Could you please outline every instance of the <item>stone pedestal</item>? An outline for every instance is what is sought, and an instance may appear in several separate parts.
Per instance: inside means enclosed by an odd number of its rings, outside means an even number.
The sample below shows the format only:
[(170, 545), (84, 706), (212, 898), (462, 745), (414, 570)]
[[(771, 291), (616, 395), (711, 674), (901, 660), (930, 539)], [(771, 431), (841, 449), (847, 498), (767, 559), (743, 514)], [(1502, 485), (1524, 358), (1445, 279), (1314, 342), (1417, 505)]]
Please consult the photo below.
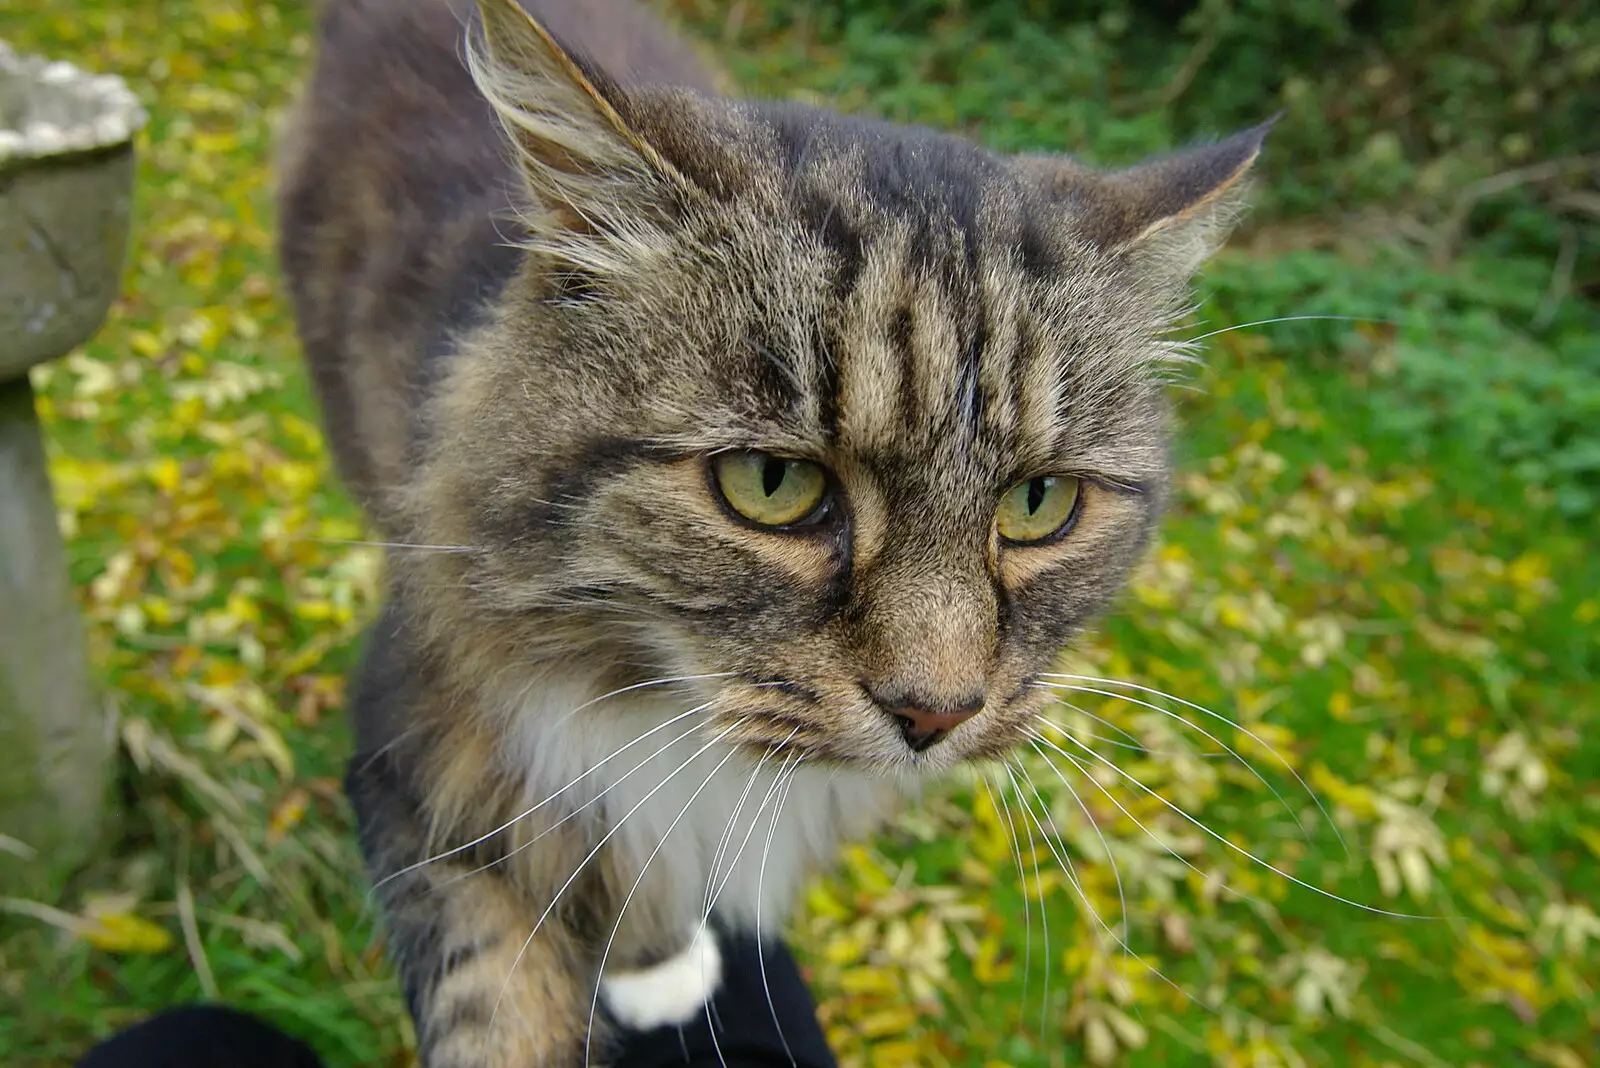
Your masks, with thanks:
[(82, 629), (66, 567), (40, 431), (27, 374), (32, 365), (63, 355), (95, 333), (117, 291), (127, 238), (133, 170), (131, 139), (145, 116), (118, 78), (91, 76), (65, 63), (20, 57), (0, 42), (0, 896), (50, 895), (58, 878), (80, 863), (97, 842), (112, 739), (88, 680)]
[(69, 579), (30, 386), (25, 377), (0, 384), (0, 833), (13, 840), (0, 858), (0, 894), (41, 893), (83, 858), (97, 837), (111, 738), (89, 686), (81, 624)]

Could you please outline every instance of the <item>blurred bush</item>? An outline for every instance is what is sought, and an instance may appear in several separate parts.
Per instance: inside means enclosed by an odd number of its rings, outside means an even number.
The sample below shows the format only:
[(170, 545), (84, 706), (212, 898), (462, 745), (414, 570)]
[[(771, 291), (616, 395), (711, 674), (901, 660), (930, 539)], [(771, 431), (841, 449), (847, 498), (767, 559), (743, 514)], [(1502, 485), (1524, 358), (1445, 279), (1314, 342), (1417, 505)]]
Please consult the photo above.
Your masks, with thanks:
[(1446, 244), (1454, 242), (1457, 210), (1468, 207), (1479, 232), (1499, 226), (1514, 231), (1519, 243), (1561, 248), (1561, 223), (1600, 218), (1594, 153), (1600, 150), (1600, 19), (1586, 0), (1443, 0), (1404, 4), (1359, 0), (838, 0), (800, 4), (679, 1), (678, 8), (716, 10), (763, 37), (788, 27), (819, 43), (842, 45), (851, 57), (851, 96), (893, 116), (980, 128), (998, 148), (1057, 143), (1088, 147), (1108, 161), (1126, 160), (1177, 141), (1220, 133), (1285, 111), (1264, 166), (1272, 189), (1263, 206), (1270, 214), (1317, 213), (1380, 204), (1446, 227)]

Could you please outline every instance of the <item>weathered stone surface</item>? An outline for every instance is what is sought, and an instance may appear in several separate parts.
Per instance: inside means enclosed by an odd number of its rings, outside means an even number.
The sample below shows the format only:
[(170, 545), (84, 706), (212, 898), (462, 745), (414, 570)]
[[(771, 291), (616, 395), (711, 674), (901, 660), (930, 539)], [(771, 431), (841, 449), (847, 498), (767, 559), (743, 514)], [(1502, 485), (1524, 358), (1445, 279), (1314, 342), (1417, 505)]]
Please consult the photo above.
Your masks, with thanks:
[(118, 289), (129, 222), (133, 160), (131, 146), (36, 161), (0, 163), (0, 381), (16, 378), (31, 365), (63, 355), (95, 333)]
[(89, 685), (82, 629), (70, 584), (27, 368), (65, 354), (95, 332), (118, 290), (128, 230), (133, 172), (132, 136), (144, 120), (143, 111), (118, 78), (88, 74), (66, 63), (20, 56), (0, 41), (0, 896), (46, 894), (95, 847), (112, 744), (107, 724)]
[(82, 628), (69, 580), (31, 389), (25, 377), (0, 385), (0, 833), (23, 845), (0, 850), (0, 895), (38, 893), (82, 860), (97, 836), (111, 741), (103, 712), (95, 701), (88, 682)]

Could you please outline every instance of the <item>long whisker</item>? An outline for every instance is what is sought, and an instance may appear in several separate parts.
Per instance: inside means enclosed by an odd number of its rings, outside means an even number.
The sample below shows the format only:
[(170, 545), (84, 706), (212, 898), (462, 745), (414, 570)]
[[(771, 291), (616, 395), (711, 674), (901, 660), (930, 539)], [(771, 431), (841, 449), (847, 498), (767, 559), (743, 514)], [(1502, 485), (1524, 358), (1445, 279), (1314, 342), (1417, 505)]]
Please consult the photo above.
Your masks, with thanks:
[[(740, 751), (736, 748), (730, 748), (689, 797), (678, 814), (669, 824), (647, 858), (618, 911), (617, 917), (601, 957), (588, 1020), (585, 1047), (585, 1067), (589, 1066), (592, 1043), (594, 1020), (609, 954), (626, 912), (655, 858), (664, 846), (671, 833), (688, 812), (694, 802), (706, 788), (721, 769)], [(733, 726), (742, 725), (742, 716)]]
[[(375, 883), (369, 896), (391, 881), (437, 861), (445, 859), (477, 846), (503, 832), (557, 799), (621, 753), (669, 726), (710, 707), (708, 702), (674, 716), (622, 745), (550, 795), (493, 829), (472, 840), (397, 870)], [(692, 728), (670, 741), (613, 782), (613, 786), (644, 765), (691, 732)], [(606, 790), (579, 809), (586, 808), (612, 787), (608, 786)]]
[(691, 681), (726, 678), (733, 676), (734, 672), (717, 672), (713, 673), (684, 675), (649, 680), (621, 687), (584, 702), (562, 715), (558, 721), (558, 725), (563, 724), (579, 713), (610, 698), (643, 689)]
[[(1044, 832), (1043, 826), (1019, 793), (1019, 800), (1024, 800), (1024, 810), (1037, 826), (1051, 852), (1055, 857), (1080, 901), (1100, 929), (1095, 934), (1105, 948), (1100, 932), (1110, 936), (1112, 942), (1122, 949), (1125, 957), (1131, 956), (1158, 978), (1189, 1001), (1215, 1011), (1213, 1007), (1201, 1001), (1179, 984), (1154, 967), (1140, 954), (1133, 951), (1124, 938), (1111, 929), (1094, 908), (1065, 853), (1066, 847), (1047, 805), (1035, 786), (1034, 794), (1054, 833), (1054, 838)], [(1061, 842), (1061, 852), (1056, 849), (1056, 841)]]
[(481, 551), (472, 546), (442, 545), (373, 541), (352, 539), (341, 539), (306, 536), (289, 539), (293, 541), (345, 546), (459, 553), (467, 553)]
[[(1043, 934), (1045, 967), (1041, 1000), (1041, 1042), (1046, 1040), (1050, 1002), (1050, 981), (1054, 966), (1054, 959), (1051, 950), (1050, 933), (1047, 904), (1045, 900), (1038, 856), (1038, 846), (1033, 827), (1029, 825), (1029, 853), (1035, 879), (1035, 885), (1040, 894), (1040, 915)], [(1012, 784), (1021, 799), (1020, 787), (1015, 776), (1011, 775)], [(1014, 767), (1027, 778), (1027, 773), (1020, 763), (1012, 762)], [(1024, 888), (1026, 901), (1026, 885)]]
[[(779, 746), (768, 749), (754, 767), (744, 789), (735, 805), (712, 857), (703, 904), (703, 914), (708, 918), (714, 902), (713, 885), (722, 870), (722, 864), (735, 831), (738, 817), (756, 782), (762, 769), (770, 759), (798, 734), (801, 728), (797, 725)], [(758, 810), (754, 819), (759, 819), (760, 809)], [(732, 862), (737, 863), (737, 854)], [(730, 873), (733, 867), (731, 862), (729, 867)], [(783, 765), (787, 767), (787, 757)], [(764, 798), (761, 808), (765, 806)]]
[[(1318, 895), (1372, 914), (1401, 919), (1425, 920), (1438, 918), (1426, 916), (1389, 911), (1344, 898), (1307, 882), (1258, 857), (1214, 830), (1098, 753), (1084, 746), (1085, 751), (1133, 785), (1210, 837), (1262, 867)], [(1052, 742), (1041, 735), (1040, 739), (1047, 745), (1069, 759), (1073, 759)]]
[[(1046, 745), (1066, 759), (1114, 806), (1142, 832), (1170, 855), (1203, 880), (1209, 881), (1210, 876), (1171, 847), (1168, 843), (1134, 815), (1102, 784), (1091, 775), (1088, 766), (1072, 755), (1062, 750), (1043, 735), (1028, 728), (1024, 728), (1030, 738), (1030, 744), (1078, 801), (1080, 808), (1083, 804), (1074, 789), (1040, 746)], [(1262, 902), (1223, 882), (1221, 887), (1229, 894), (1258, 905)], [(1069, 737), (1070, 741), (1097, 757), (1093, 750)], [(1106, 841), (1102, 834), (1102, 844)]]
[[(702, 937), (713, 910), (752, 836), (766, 807), (783, 784), (790, 760), (795, 758), (795, 754), (791, 752), (786, 754), (767, 791), (752, 817), (750, 827), (728, 866), (727, 872), (717, 886), (714, 894), (710, 892), (710, 884), (717, 874), (719, 862), (713, 861), (711, 874), (708, 878), (708, 898), (703, 910), (703, 917), (695, 938)], [(727, 1063), (717, 1036), (717, 1026), (713, 1019), (713, 1003), (708, 999), (704, 1007), (709, 1033), (720, 1063), (726, 1068)], [(760, 768), (781, 746), (767, 751), (754, 771), (759, 774)], [(785, 740), (785, 745), (801, 730), (797, 725)], [(758, 942), (758, 955), (760, 933), (758, 928), (756, 935)], [(730, 817), (730, 828), (734, 818)]]
[(586, 810), (599, 803), (610, 793), (645, 765), (679, 742), (695, 732), (696, 726), (691, 726), (607, 785), (597, 794), (567, 813), (554, 823), (540, 831), (505, 854), (482, 865), (468, 874), (474, 874), (508, 861), (569, 822), (577, 818)]
[[(1098, 839), (1111, 867), (1117, 888), (1119, 903), (1119, 929), (1124, 939), (1127, 934), (1128, 913), (1126, 893), (1116, 856), (1098, 822), (1078, 792), (1052, 764), (1035, 742), (1029, 742), (1033, 749), (1057, 775)], [(1038, 733), (1026, 728), (1032, 734)], [(1023, 767), (1018, 760), (1018, 768)], [(1034, 785), (1035, 793), (1039, 792)]]
[(1312, 314), (1275, 317), (1225, 327), (1184, 340), (1184, 345), (1191, 345), (1219, 335), (1238, 330), (1254, 327), (1279, 323), (1299, 321), (1342, 321), (1395, 326), (1401, 325), (1396, 321), (1389, 319), (1350, 315), (1320, 315)]
[[(1189, 750), (1156, 749), (1140, 742), (1125, 742), (1091, 731), (1078, 729), (1070, 725), (1046, 719), (1053, 728), (1078, 740), (1095, 742), (1144, 756), (1182, 758), (1194, 758), (1207, 760), (1224, 759), (1228, 754), (1219, 752), (1200, 752)], [(1071, 711), (1095, 718), (1099, 718), (1080, 706), (1061, 699), (1058, 694), (1055, 701)], [(1035, 718), (1041, 718), (1037, 713)]]
[(1137, 735), (1090, 710), (1065, 700), (1060, 696), (1060, 692), (1074, 689), (1067, 684), (1035, 681), (1032, 687), (1052, 693), (1055, 702), (1080, 715), (1097, 722), (1122, 736), (1123, 741), (1084, 729), (1080, 730), (1062, 723), (1051, 723), (1064, 733), (1071, 733), (1078, 737), (1149, 756), (1158, 756), (1209, 759), (1221, 759), (1228, 755), (1222, 752), (1185, 750), (1181, 751), (1154, 749), (1142, 741)]
[(577, 865), (572, 873), (557, 891), (538, 919), (515, 957), (495, 1003), (488, 1026), (492, 1025), (511, 978), (537, 933), (556, 907), (563, 895), (577, 879), (586, 866), (623, 827), (628, 819), (669, 783), (685, 768), (702, 754), (723, 740), (739, 726), (738, 720), (705, 743), (632, 806), (607, 832)]
[[(1066, 854), (1066, 848), (1050, 814), (1047, 805), (1043, 806), (1047, 818), (1056, 832), (1055, 838), (1046, 832), (1016, 778), (1013, 766), (1008, 761), (1006, 770), (1027, 823), (1037, 830), (1096, 928), (1095, 933), (1098, 940), (1103, 933), (1122, 945), (1121, 941), (1101, 917), (1088, 897), (1070, 859)], [(1047, 982), (1053, 962), (1047, 962), (1046, 975)], [(1062, 848), (1057, 849), (1058, 840)]]
[[(1050, 767), (1050, 771), (1056, 772), (1056, 779), (1061, 780), (1061, 785), (1071, 791), (1079, 806), (1083, 806), (1082, 798), (1078, 798), (1078, 793), (1067, 780), (1066, 775), (1062, 775), (1061, 771), (1039, 745), (1046, 745), (1068, 760), (1071, 765), (1078, 768), (1078, 774), (1082, 774), (1085, 779), (1092, 783), (1097, 790), (1101, 791), (1101, 795), (1106, 796), (1107, 801), (1117, 806), (1117, 811), (1128, 817), (1139, 830), (1144, 831), (1144, 835), (1167, 852), (1182, 865), (1203, 879), (1210, 879), (1211, 877), (1197, 867), (1179, 852), (1166, 844), (1166, 840), (1142, 823), (1138, 816), (1129, 811), (1115, 795), (1091, 775), (1089, 767), (1073, 755), (1052, 742), (1039, 732), (1029, 727), (1022, 727), (1029, 737), (1029, 743), (1034, 749), (1035, 753), (1041, 756)], [(1224, 883), (1221, 888), (1247, 902), (1259, 904), (1260, 902), (1244, 892), (1238, 891)], [(1089, 753), (1100, 756), (1077, 739), (1069, 738), (1068, 740)], [(1102, 844), (1106, 843), (1106, 839), (1102, 834), (1101, 839)], [(1088, 809), (1083, 809), (1084, 814), (1088, 816)], [(1093, 823), (1093, 817), (1089, 818)], [(1109, 852), (1109, 845), (1106, 850)]]
[[(1025, 875), (1015, 823), (1008, 803), (1005, 799), (1003, 786), (997, 790), (991, 789), (989, 780), (986, 776), (981, 780), (985, 790), (997, 810), (1003, 814), (1008, 828), (1008, 843), (1015, 861), (1021, 890), (1025, 929), (1025, 957), (1021, 1003), (1026, 1004), (1029, 983), (1031, 978), (1031, 939), (1032, 933), (1031, 910), (1025, 879)], [(1037, 844), (1032, 838), (1030, 829), (1030, 849), (1034, 850), (1036, 859)], [(1047, 951), (1046, 959), (1048, 968), (1049, 960)]]
[[(1137, 747), (1143, 748), (1140, 738), (1130, 731), (1093, 712), (1074, 706), (1068, 706), (1075, 711), (1095, 721), (1113, 731), (1126, 740), (1124, 744), (1131, 748)], [(1058, 693), (1066, 684), (1049, 682), (1036, 679), (1029, 684), (1031, 689), (1048, 693), (1057, 701), (1062, 701)]]
[(783, 807), (805, 757), (801, 755), (796, 761), (787, 779), (773, 811), (773, 816), (764, 848), (757, 882), (755, 929), (758, 959), (758, 965), (769, 1010), (783, 1048), (792, 1068), (798, 1068), (797, 1062), (787, 1041), (772, 996), (764, 958), (764, 941), (760, 919), (763, 901), (764, 873)]
[[(714, 883), (727, 846), (730, 841), (740, 813), (764, 766), (776, 750), (768, 750), (753, 767), (744, 789), (731, 812), (708, 867), (705, 891), (702, 904), (702, 918), (695, 933), (691, 939), (691, 945), (704, 937), (710, 918)], [(708, 997), (703, 1006), (708, 1032), (720, 1064), (727, 1068), (726, 1058), (721, 1048), (712, 1006), (713, 997)], [(797, 726), (791, 736), (799, 730)]]
[[(1287, 759), (1254, 731), (1220, 714), (1197, 704), (1152, 688), (1121, 680), (1057, 674), (1051, 676), (1106, 685), (1119, 685), (1163, 698), (1213, 717), (1247, 736), (1272, 755), (1290, 774), (1313, 802), (1335, 835), (1346, 855), (1350, 857), (1350, 850), (1336, 823), (1313, 789)], [(1123, 694), (1078, 685), (1049, 684), (1077, 692), (1094, 694), (1119, 700), (1155, 711), (1195, 731), (1222, 748), (1268, 789), (1290, 815), (1309, 843), (1310, 835), (1302, 820), (1278, 790), (1248, 761), (1233, 747), (1202, 727), (1159, 705)]]
[(788, 753), (785, 758), (752, 818), (751, 824), (733, 858), (722, 873), (722, 877), (706, 911), (708, 915), (713, 911), (728, 883), (732, 879), (734, 871), (745, 849), (751, 840), (758, 825), (761, 816), (785, 782), (785, 772), (789, 770), (789, 760), (798, 758), (796, 753)]

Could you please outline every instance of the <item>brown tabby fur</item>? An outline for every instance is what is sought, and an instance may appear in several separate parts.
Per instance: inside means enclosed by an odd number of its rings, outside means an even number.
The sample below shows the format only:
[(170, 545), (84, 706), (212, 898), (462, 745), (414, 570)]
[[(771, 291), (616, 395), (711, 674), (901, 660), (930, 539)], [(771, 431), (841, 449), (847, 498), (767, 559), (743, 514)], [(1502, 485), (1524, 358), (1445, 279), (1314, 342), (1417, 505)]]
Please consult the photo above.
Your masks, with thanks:
[[(348, 783), (428, 1065), (580, 1064), (602, 947), (617, 932), (605, 972), (644, 968), (684, 945), (685, 891), (621, 839), (600, 847), (621, 812), (561, 802), (491, 833), (566, 780), (529, 768), (560, 767), (566, 719), (536, 702), (563, 699), (597, 729), (637, 733), (600, 695), (662, 676), (701, 676), (668, 701), (682, 712), (686, 693), (746, 773), (773, 754), (845, 771), (865, 797), (887, 801), (907, 779), (1008, 752), (1044, 701), (1034, 678), (1120, 587), (1159, 514), (1168, 476), (1167, 380), (1184, 349), (1169, 339), (1193, 271), (1225, 234), (1266, 127), (1118, 173), (1101, 173), (1055, 155), (1007, 159), (952, 137), (790, 105), (735, 102), (710, 93), (714, 80), (664, 28), (623, 0), (527, 3), (564, 49), (507, 0), (482, 0), (477, 50), (466, 50), (467, 0), (327, 0), (314, 74), (286, 134), (281, 167), (282, 256), (341, 475), (389, 540), (421, 547), (391, 553), (391, 594), (353, 696), (359, 748)], [(747, 448), (813, 460), (829, 470), (837, 506), (816, 530), (774, 533), (741, 521), (717, 499), (706, 457)], [(1010, 484), (1047, 473), (1082, 478), (1083, 507), (1068, 535), (1039, 546), (1006, 546), (994, 533), (994, 502)], [(808, 784), (818, 835), (803, 863), (818, 864), (838, 835), (864, 832), (881, 809)], [(983, 710), (926, 753), (908, 749), (885, 710), (909, 703), (937, 713), (980, 704)], [(487, 835), (471, 848), (422, 866), (432, 854)], [(634, 877), (653, 879), (619, 917)]]

